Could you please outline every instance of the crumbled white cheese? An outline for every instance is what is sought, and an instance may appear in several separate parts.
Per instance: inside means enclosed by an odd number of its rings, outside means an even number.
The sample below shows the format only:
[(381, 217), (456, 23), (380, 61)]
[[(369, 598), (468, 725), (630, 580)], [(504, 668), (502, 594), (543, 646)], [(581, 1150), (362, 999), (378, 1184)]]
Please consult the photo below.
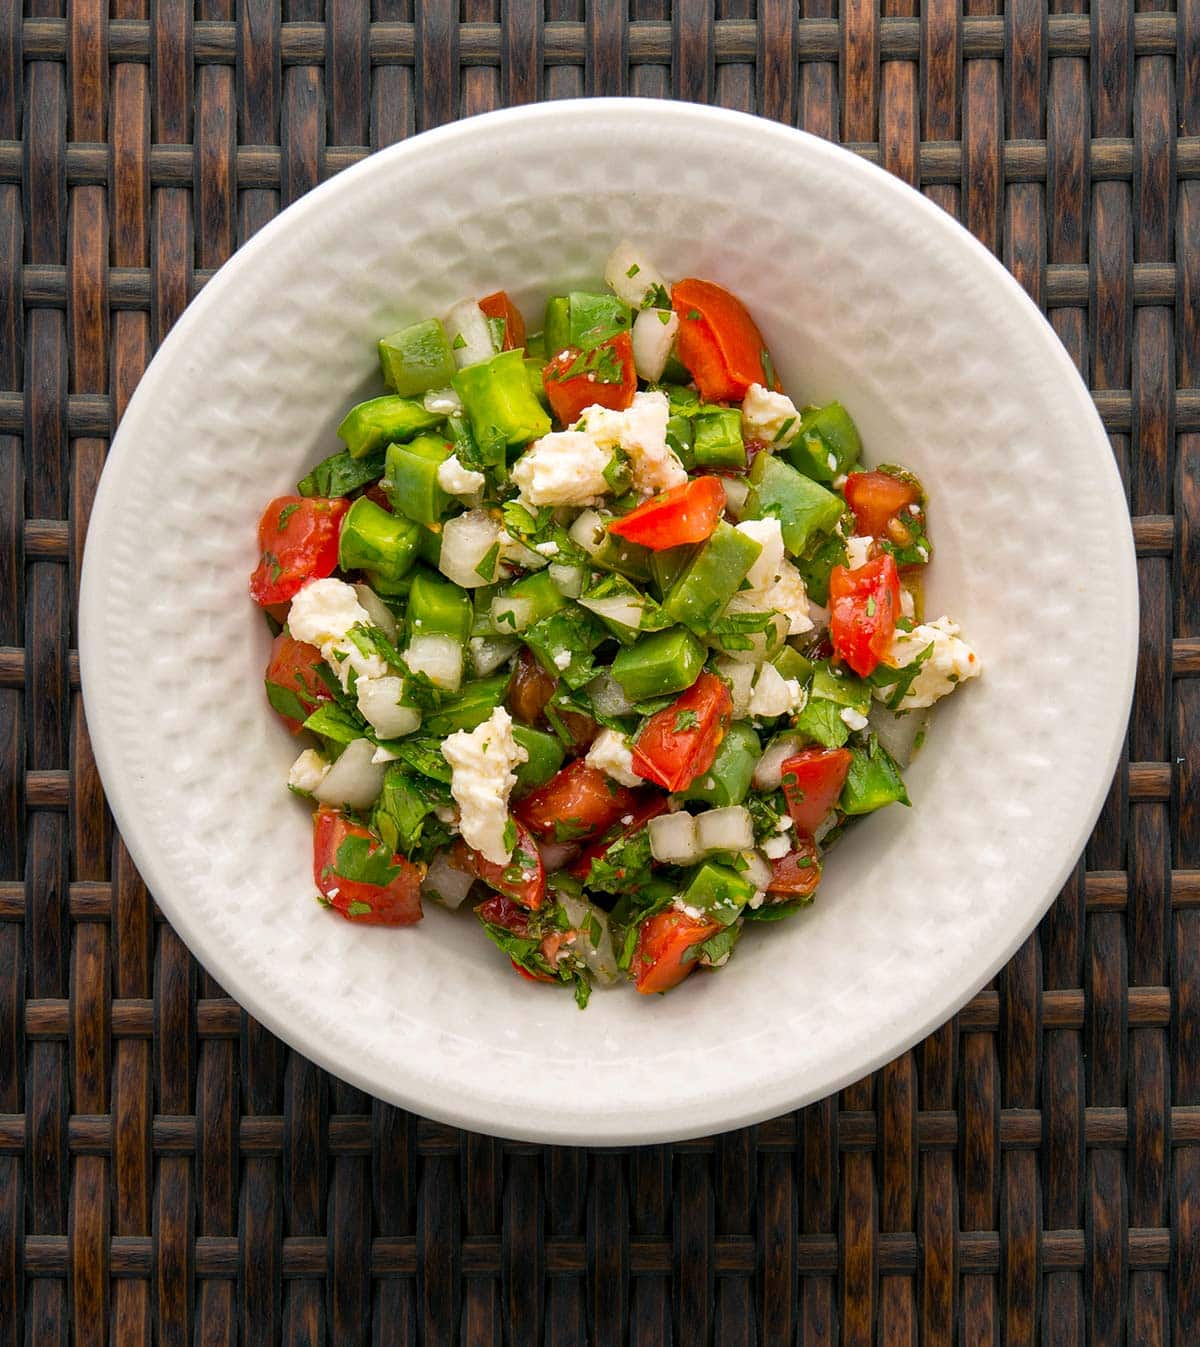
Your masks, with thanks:
[(545, 557), (553, 557), (558, 555), (560, 549), (558, 543), (552, 540), (547, 541), (535, 544), (534, 549), (536, 552)]
[(901, 586), (900, 595), (900, 603), (902, 616), (911, 619), (915, 617), (915, 605), (913, 593), (903, 586)]
[(463, 497), (471, 496), (481, 491), (485, 484), (485, 475), (481, 472), (468, 469), (463, 466), (456, 455), (452, 455), (438, 466), (437, 479), (440, 488), (451, 495)]
[(750, 909), (755, 910), (760, 909), (766, 898), (767, 894), (765, 890), (759, 890), (752, 896), (747, 905)]
[(851, 569), (856, 569), (868, 563), (870, 550), (874, 542), (874, 538), (870, 536), (856, 536), (847, 539), (847, 552), (848, 556), (847, 567)]
[(793, 828), (794, 822), (790, 815), (785, 814), (778, 816), (775, 828), (777, 832), (782, 833), (786, 832)]
[(636, 393), (629, 408), (619, 411), (595, 406), (585, 409), (577, 425), (586, 424), (587, 432), (596, 444), (609, 448), (619, 447), (628, 455), (634, 486), (641, 495), (647, 496), (687, 482), (687, 472), (666, 441), (666, 428), (669, 415), (669, 403), (666, 394), (657, 391)]
[(572, 655), (570, 651), (566, 649), (562, 649), (555, 653), (553, 658), (553, 662), (560, 671), (566, 670), (571, 663)]
[[(909, 633), (896, 631), (885, 662), (894, 667), (903, 667), (910, 663), (932, 643), (933, 648), (897, 709), (901, 711), (927, 707), (952, 692), (962, 682), (981, 673), (981, 662), (966, 642), (959, 638), (959, 626), (944, 616), (931, 623), (921, 624)], [(887, 688), (876, 688), (875, 696), (885, 701), (890, 694)]]
[(359, 602), (354, 587), (336, 578), (312, 580), (298, 592), (292, 601), (288, 617), (289, 630), (295, 639), (318, 647), (324, 659), (346, 688), (351, 668), (362, 679), (383, 677), (389, 672), (387, 663), (376, 653), (364, 654), (347, 636), (353, 627), (370, 625), (369, 615)]
[(762, 842), (761, 849), (768, 858), (774, 860), (779, 859), (788, 854), (792, 847), (791, 839), (785, 834), (775, 834)]
[(755, 683), (749, 703), (749, 712), (752, 716), (771, 717), (783, 715), (799, 709), (805, 702), (805, 691), (797, 679), (784, 679), (773, 664), (763, 664)]
[(625, 736), (611, 729), (604, 729), (597, 735), (586, 756), (586, 763), (601, 771), (620, 784), (631, 787), (641, 785), (644, 779), (634, 771), (629, 741)]
[(853, 731), (860, 731), (866, 728), (868, 724), (868, 719), (852, 707), (844, 707), (839, 714), (842, 721)]
[(534, 442), (513, 464), (511, 475), (523, 499), (533, 505), (559, 505), (582, 506), (597, 504), (611, 488), (603, 476), (612, 458), (611, 448), (602, 448), (589, 432), (573, 429), (549, 434)]
[(674, 898), (672, 906), (676, 910), (694, 920), (704, 920), (707, 914), (701, 909), (683, 903), (682, 894)]
[(288, 784), (292, 789), (311, 795), (318, 789), (330, 769), (330, 763), (314, 749), (307, 749), (298, 756), (289, 771)]
[(761, 550), (746, 578), (751, 589), (738, 592), (729, 606), (729, 611), (776, 611), (787, 621), (787, 636), (802, 634), (812, 629), (806, 587), (798, 569), (785, 557), (780, 521), (776, 518), (769, 516), (763, 519), (743, 521), (736, 526), (739, 531), (760, 544)]
[(774, 448), (781, 448), (791, 443), (800, 428), (800, 413), (790, 398), (783, 394), (769, 390), (756, 382), (747, 390), (742, 406), (742, 431), (744, 439), (761, 441)]
[(460, 730), (448, 736), (442, 745), (443, 756), (452, 769), (451, 792), (460, 809), (459, 830), (466, 844), (494, 864), (508, 864), (513, 849), (505, 844), (505, 833), (509, 821), (508, 800), (517, 778), (512, 768), (528, 759), (527, 751), (513, 739), (511, 717), (503, 707), (496, 707), (490, 718), (471, 731)]

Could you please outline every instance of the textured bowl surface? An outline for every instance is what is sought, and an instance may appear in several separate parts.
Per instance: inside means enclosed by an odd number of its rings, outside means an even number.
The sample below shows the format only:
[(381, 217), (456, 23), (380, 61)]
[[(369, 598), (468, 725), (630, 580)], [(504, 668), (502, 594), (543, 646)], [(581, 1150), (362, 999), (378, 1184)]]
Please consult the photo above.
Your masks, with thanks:
[[(542, 105), (458, 123), (378, 154), (312, 192), (257, 235), (204, 289), (157, 354), (120, 426), (96, 501), (84, 565), (80, 640), (88, 721), (107, 794), (127, 843), (165, 913), (211, 973), (273, 1031), (338, 1075), (424, 1115), (500, 1135), (569, 1143), (623, 1143), (689, 1137), (759, 1120), (826, 1094), (883, 1064), (945, 1019), (992, 975), (1042, 915), (1085, 842), (1116, 764), (1132, 692), (1137, 592), (1128, 517), (1106, 437), (1084, 387), (1048, 326), (998, 263), (925, 199), (849, 153), (766, 121), (688, 105), (619, 100)], [(259, 510), (337, 446), (333, 430), (348, 404), (377, 390), (374, 338), (463, 297), (506, 287), (532, 317), (552, 289), (598, 277), (610, 246), (624, 235), (646, 244), (669, 276), (709, 276), (740, 294), (760, 322), (786, 388), (796, 400), (843, 399), (862, 428), (868, 461), (908, 463), (929, 488), (935, 548), (927, 610), (956, 617), (984, 660), (985, 676), (945, 703), (909, 778), (914, 809), (891, 808), (863, 823), (830, 859), (818, 903), (787, 924), (751, 932), (720, 976), (696, 976), (665, 999), (599, 991), (583, 1014), (569, 997), (519, 981), (469, 917), (432, 910), (416, 929), (356, 929), (312, 901), (309, 812), (283, 786), (296, 746), (263, 700), (268, 631), (245, 595)]]

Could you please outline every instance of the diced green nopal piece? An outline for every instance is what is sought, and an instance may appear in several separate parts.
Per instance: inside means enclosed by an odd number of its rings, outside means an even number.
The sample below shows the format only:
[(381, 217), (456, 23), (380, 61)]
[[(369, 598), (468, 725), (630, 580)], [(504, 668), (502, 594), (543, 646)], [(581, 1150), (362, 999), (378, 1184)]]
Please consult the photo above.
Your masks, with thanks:
[(694, 449), (695, 433), (692, 419), (682, 415), (672, 415), (668, 418), (666, 434), (668, 447), (672, 449), (683, 465), (690, 472), (696, 467), (697, 461)]
[(821, 407), (808, 409), (802, 415), (798, 433), (783, 452), (798, 470), (817, 481), (830, 482), (849, 471), (858, 461), (861, 451), (861, 441), (857, 428), (845, 408), (837, 401)]
[(761, 552), (761, 544), (722, 520), (708, 540), (692, 558), (673, 583), (662, 605), (672, 618), (698, 632), (707, 632), (714, 628), (726, 606)]
[(554, 735), (519, 723), (513, 723), (512, 732), (514, 740), (527, 752), (527, 760), (515, 768), (518, 789), (524, 791), (535, 789), (552, 778), (560, 768), (564, 759), (564, 747)]
[(628, 305), (611, 293), (574, 291), (568, 297), (568, 344), (575, 348), (586, 349), (629, 329), (632, 323), (632, 311)]
[(455, 372), (455, 364), (449, 340), (440, 321), (430, 318), (407, 326), (379, 340), (378, 349), (381, 370), (385, 383), (399, 395), (409, 397), (422, 394), (430, 390), (448, 387)]
[(650, 581), (653, 554), (649, 549), (639, 544), (633, 543), (606, 531), (605, 538), (592, 556), (592, 562), (597, 567), (626, 577), (631, 580), (643, 583)]
[(394, 511), (423, 526), (438, 523), (451, 504), (451, 497), (438, 483), (438, 469), (451, 456), (452, 445), (440, 436), (422, 435), (408, 443), (390, 445), (387, 453), (384, 479), (389, 500)]
[(340, 532), (338, 565), (344, 570), (365, 570), (391, 584), (405, 577), (417, 558), (419, 542), (419, 525), (408, 519), (385, 510), (368, 497), (363, 496), (354, 501), (344, 518)]
[(695, 909), (726, 926), (732, 925), (754, 893), (754, 886), (735, 871), (712, 862), (706, 862), (697, 869), (682, 897), (683, 906)]
[(685, 544), (680, 546), (651, 552), (649, 558), (651, 577), (660, 598), (665, 598), (672, 585), (698, 551), (699, 545)]
[(852, 758), (838, 807), (847, 815), (860, 815), (872, 812), (894, 802), (911, 805), (898, 765), (872, 734), (866, 748), (856, 747), (852, 750)]
[(790, 645), (785, 645), (771, 661), (784, 679), (794, 679), (803, 685), (807, 684), (813, 672), (813, 663)]
[(439, 709), (423, 718), (423, 731), (431, 735), (443, 737), (461, 730), (472, 730), (489, 718), (504, 697), (509, 681), (508, 673), (466, 684), (459, 693), (444, 699)]
[(415, 574), (409, 593), (407, 624), (409, 635), (447, 635), (465, 646), (470, 632), (473, 616), (471, 599), (467, 592), (450, 581), (420, 568)]
[(852, 708), (861, 715), (867, 715), (871, 706), (871, 687), (863, 680), (853, 674), (834, 667), (827, 661), (822, 661), (814, 668), (811, 695), (815, 698), (823, 698), (844, 707)]
[(531, 358), (527, 355), (524, 362), (529, 387), (532, 394), (544, 411), (548, 413), (550, 409), (549, 398), (544, 382), (544, 363), (541, 359)]
[(741, 416), (738, 408), (706, 407), (695, 415), (692, 421), (694, 463), (697, 468), (743, 468), (746, 463), (746, 453), (741, 431)]
[(733, 724), (719, 745), (715, 758), (708, 771), (700, 774), (682, 795), (682, 799), (702, 801), (713, 807), (739, 806), (748, 795), (754, 771), (761, 754), (760, 740), (754, 730), (747, 724)]
[(336, 430), (353, 458), (362, 458), (387, 445), (408, 440), (422, 431), (438, 425), (445, 419), (444, 415), (428, 412), (420, 401), (389, 394), (360, 403), (351, 409)]
[[(796, 559), (797, 568), (805, 582), (807, 593), (811, 602), (822, 605), (827, 602), (830, 576), (834, 565), (848, 565), (848, 558), (845, 540), (840, 533), (833, 532), (823, 536), (819, 536), (806, 555)], [(853, 528), (853, 516), (850, 516), (849, 529)]]
[(550, 419), (531, 390), (522, 350), (514, 349), (497, 354), (487, 361), (467, 366), (456, 374), (452, 382), (469, 417), (473, 433), (480, 446), (501, 443), (511, 448), (522, 446), (548, 433), (551, 427)]
[(773, 516), (779, 519), (785, 547), (792, 556), (801, 556), (817, 536), (830, 533), (846, 508), (838, 496), (770, 453), (763, 452), (757, 455), (748, 476), (751, 488), (743, 513), (745, 518), (761, 518)]
[(546, 358), (551, 359), (570, 345), (570, 308), (568, 296), (552, 296), (547, 301), (544, 317), (543, 334), (543, 341)]
[(687, 628), (679, 626), (641, 637), (633, 646), (623, 649), (615, 656), (611, 669), (612, 675), (631, 702), (645, 701), (683, 691), (694, 683), (703, 666), (706, 652), (704, 645)]
[[(543, 570), (527, 575), (498, 591), (494, 597), (527, 601), (531, 606), (530, 616), (526, 625), (531, 626), (564, 608), (568, 602), (554, 583), (548, 571)], [(502, 635), (515, 629), (501, 621), (496, 624), (496, 630)]]
[(559, 678), (571, 691), (581, 687), (595, 675), (593, 652), (605, 637), (605, 632), (586, 610), (570, 605), (540, 620), (522, 634), (522, 638), (542, 666), (552, 677)]

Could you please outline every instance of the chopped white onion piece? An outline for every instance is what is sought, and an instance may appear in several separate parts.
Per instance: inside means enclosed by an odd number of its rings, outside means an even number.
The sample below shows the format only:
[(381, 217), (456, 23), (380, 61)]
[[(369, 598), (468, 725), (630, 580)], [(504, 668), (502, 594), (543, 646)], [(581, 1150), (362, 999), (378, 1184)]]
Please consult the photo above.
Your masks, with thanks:
[(641, 596), (616, 595), (597, 599), (583, 598), (578, 600), (580, 605), (602, 618), (636, 630), (640, 628), (644, 605)]
[(668, 288), (665, 278), (642, 249), (628, 240), (622, 240), (614, 248), (605, 265), (604, 280), (617, 296), (632, 307), (639, 308), (650, 299), (648, 291)]
[(901, 768), (906, 768), (911, 762), (915, 752), (915, 740), (928, 724), (929, 714), (927, 709), (916, 709), (901, 713), (893, 712), (879, 702), (872, 705), (868, 719), (881, 744)]
[(564, 843), (538, 842), (538, 849), (541, 856), (544, 869), (547, 874), (551, 874), (563, 868), (567, 863), (575, 858), (579, 851), (579, 846), (575, 843)]
[(422, 402), (425, 410), (435, 415), (455, 415), (462, 411), (463, 405), (456, 390), (450, 387), (428, 390), (423, 396)]
[(771, 882), (772, 874), (772, 867), (758, 850), (750, 850), (742, 852), (742, 858), (747, 866), (741, 873), (743, 878), (753, 885), (757, 891), (766, 890)]
[(752, 783), (757, 790), (772, 791), (779, 788), (782, 778), (782, 766), (785, 760), (794, 755), (799, 749), (799, 738), (789, 736), (774, 742), (766, 749), (755, 768)]
[(729, 683), (732, 701), (732, 717), (735, 721), (743, 718), (747, 715), (752, 692), (755, 668), (753, 662), (741, 662), (731, 654), (723, 656), (716, 663), (716, 672)]
[[(612, 986), (621, 980), (612, 942), (607, 915), (604, 911), (586, 900), (564, 892), (556, 895), (577, 935), (572, 946), (601, 985)], [(600, 933), (599, 938), (593, 941), (592, 932), (596, 928)]]
[(830, 621), (830, 613), (828, 608), (817, 604), (810, 599), (808, 609), (808, 616), (812, 622), (814, 630), (818, 631), (827, 628)]
[(584, 584), (584, 573), (579, 566), (567, 563), (551, 563), (549, 567), (550, 578), (556, 587), (563, 596), (569, 598), (578, 598)]
[(449, 853), (441, 852), (432, 860), (421, 887), (423, 895), (439, 900), (443, 906), (453, 910), (458, 908), (466, 898), (474, 882), (474, 875), (459, 869), (451, 863)]
[(368, 615), (371, 624), (379, 628), (389, 640), (394, 643), (397, 637), (398, 631), (395, 618), (381, 598), (365, 583), (356, 583), (354, 588), (360, 605)]
[(463, 666), (463, 649), (453, 637), (434, 633), (414, 635), (404, 655), (404, 659), (411, 672), (425, 674), (438, 688), (455, 693), (461, 685)]
[(588, 684), (586, 690), (594, 708), (599, 714), (614, 717), (628, 716), (634, 713), (634, 706), (625, 693), (619, 682), (606, 671)]
[(469, 365), (489, 360), (495, 352), (491, 330), (486, 316), (474, 298), (457, 303), (447, 315), (444, 324), (451, 346), (456, 366), (460, 369)]
[(390, 675), (382, 678), (357, 680), (356, 688), (358, 709), (382, 739), (398, 738), (416, 731), (422, 720), (417, 708), (398, 704), (403, 693), (404, 683), (399, 676)]
[(607, 535), (605, 525), (599, 514), (594, 509), (585, 509), (577, 518), (569, 530), (569, 535), (574, 542), (590, 555), (595, 556), (604, 544)]
[(534, 600), (518, 595), (498, 595), (491, 601), (490, 616), (492, 625), (498, 633), (523, 632), (533, 623), (538, 608)]
[(372, 762), (376, 746), (364, 737), (349, 743), (313, 792), (314, 798), (324, 804), (364, 809), (374, 803), (381, 790), (386, 770), (386, 766)]
[(724, 491), (726, 499), (726, 512), (735, 519), (739, 519), (744, 508), (750, 491), (749, 483), (742, 477), (718, 477)]
[(503, 637), (482, 636), (471, 638), (468, 643), (473, 669), (476, 677), (483, 678), (494, 672), (517, 652), (520, 644), (517, 640)]
[(486, 510), (476, 509), (467, 511), (448, 520), (443, 527), (439, 564), (440, 571), (448, 578), (464, 588), (478, 588), (490, 581), (477, 571), (485, 557), (499, 543), (500, 525)]
[(663, 814), (651, 819), (647, 825), (652, 856), (662, 863), (689, 864), (699, 859), (700, 855), (694, 818), (682, 809), (680, 812)]
[(697, 845), (702, 852), (721, 851), (742, 851), (754, 846), (753, 826), (748, 810), (741, 805), (708, 810), (698, 815), (695, 820)]
[(651, 308), (639, 313), (632, 327), (632, 345), (636, 372), (640, 378), (652, 383), (658, 382), (662, 377), (674, 343), (679, 324), (678, 316), (671, 311)]

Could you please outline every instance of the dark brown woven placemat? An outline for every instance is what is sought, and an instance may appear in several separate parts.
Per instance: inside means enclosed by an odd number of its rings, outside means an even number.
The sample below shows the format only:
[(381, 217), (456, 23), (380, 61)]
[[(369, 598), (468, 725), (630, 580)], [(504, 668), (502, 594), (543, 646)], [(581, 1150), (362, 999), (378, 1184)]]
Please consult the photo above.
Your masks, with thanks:
[[(998, 14), (988, 0), (887, 0), (883, 13), (865, 0), (634, 0), (631, 5), (487, 0), (288, 0), (198, 0), (111, 0), (32, 0), (28, 15), (6, 0), (0, 29), (0, 1344), (88, 1342), (650, 1344), (1190, 1344), (1200, 1340), (1200, 816), (1197, 801), (1200, 643), (1200, 0), (1179, 0), (1178, 14), (1095, 0), (1091, 14), (1019, 0)], [(681, 97), (751, 110), (841, 140), (922, 188), (1000, 254), (1048, 314), (1093, 389), (1128, 487), (1142, 581), (1141, 658), (1128, 753), (1093, 838), (1057, 905), (1004, 973), (945, 1028), (876, 1076), (802, 1112), (719, 1138), (635, 1151), (557, 1151), (463, 1134), (375, 1102), (294, 1055), (229, 1001), (161, 920), (109, 824), (80, 709), (73, 615), (82, 538), (110, 434), (156, 344), (212, 269), (286, 203), (370, 150), (457, 116), (538, 98), (624, 93)]]

